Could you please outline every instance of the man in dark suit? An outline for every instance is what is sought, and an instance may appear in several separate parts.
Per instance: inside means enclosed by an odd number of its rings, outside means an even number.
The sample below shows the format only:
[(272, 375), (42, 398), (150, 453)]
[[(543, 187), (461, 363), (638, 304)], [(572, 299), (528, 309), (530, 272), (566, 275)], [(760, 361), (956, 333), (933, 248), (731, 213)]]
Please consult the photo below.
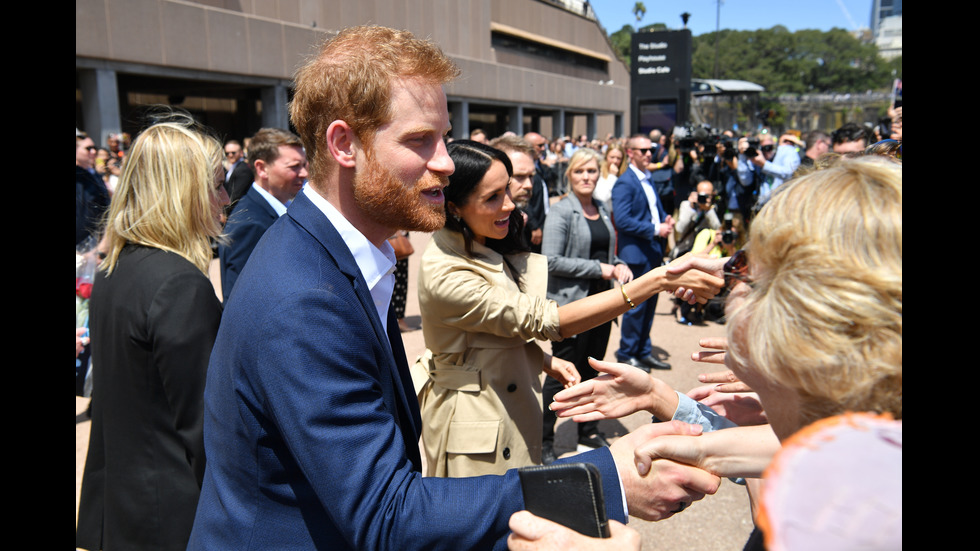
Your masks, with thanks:
[(246, 194), (254, 179), (253, 171), (245, 159), (245, 154), (241, 144), (235, 140), (229, 140), (224, 147), (225, 155), (228, 166), (226, 174), (226, 190), (229, 194), (231, 202), (231, 208)]
[[(547, 181), (550, 168), (543, 164), (539, 157), (534, 159), (535, 169), (532, 191), (526, 210), (528, 216), (527, 225), (530, 236), (530, 245), (533, 252), (540, 253), (545, 219), (550, 206), (550, 200)], [(541, 142), (547, 143), (544, 137), (536, 133), (527, 133), (524, 138), (538, 149), (537, 144)]]
[[(613, 187), (612, 196), (614, 219), (618, 242), (618, 254), (629, 266), (633, 273), (639, 276), (662, 264), (666, 239), (673, 230), (674, 221), (664, 210), (647, 169), (652, 159), (652, 142), (646, 135), (638, 134), (629, 139), (627, 149), (630, 165)], [(620, 346), (616, 354), (619, 361), (648, 371), (652, 368), (659, 369), (669, 369), (670, 365), (653, 356), (650, 334), (657, 303), (657, 295), (625, 313), (622, 320)]]
[(308, 175), (306, 155), (301, 139), (291, 132), (274, 128), (263, 128), (250, 140), (249, 163), (255, 167), (255, 182), (250, 184), (247, 192), (236, 204), (225, 227), (226, 243), (219, 245), (220, 271), (223, 298), (226, 303), (233, 287), (259, 239), (278, 217), (286, 212), (287, 205), (302, 188)]
[(100, 235), (102, 218), (110, 203), (110, 195), (103, 181), (95, 172), (94, 168), (97, 149), (92, 139), (76, 129), (76, 247), (92, 235), (97, 241)]
[[(399, 331), (390, 303), (395, 257), (387, 239), (397, 229), (432, 232), (445, 222), (443, 189), (455, 167), (442, 139), (451, 130), (444, 86), (459, 70), (436, 46), (404, 32), (375, 26), (345, 29), (325, 44), (315, 59), (298, 71), (290, 114), (311, 156), (311, 181), (257, 245), (224, 314), (211, 359), (205, 396), (205, 443), (208, 462), (189, 549), (436, 549), (505, 548), (509, 515), (523, 508), (519, 478), (513, 471), (504, 476), (450, 479), (421, 476), (420, 412)], [(670, 462), (671, 476), (637, 475), (632, 450), (642, 441), (626, 436), (612, 446), (576, 458), (594, 463), (604, 475), (605, 500), (610, 518), (625, 522), (625, 512), (645, 518), (662, 518), (717, 488), (717, 477)], [(675, 474), (687, 481), (674, 485)]]

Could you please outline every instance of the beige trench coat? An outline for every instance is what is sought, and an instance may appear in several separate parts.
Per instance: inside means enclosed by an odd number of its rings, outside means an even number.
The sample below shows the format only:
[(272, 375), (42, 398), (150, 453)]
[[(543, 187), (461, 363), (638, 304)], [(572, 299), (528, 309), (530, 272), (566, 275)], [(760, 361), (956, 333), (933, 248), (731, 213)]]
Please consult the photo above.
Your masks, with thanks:
[(542, 436), (541, 376), (544, 354), (534, 339), (560, 340), (557, 302), (546, 300), (547, 277), (547, 257), (531, 253), (507, 256), (507, 260), (519, 275), (525, 292), (521, 293), (501, 255), (474, 242), (471, 256), (466, 255), (462, 235), (445, 229), (436, 232), (422, 257), (418, 283), (423, 332), (427, 349), (412, 368), (423, 424), (422, 437), (426, 455), (428, 476), (461, 477), (504, 473), (507, 469), (540, 463)]

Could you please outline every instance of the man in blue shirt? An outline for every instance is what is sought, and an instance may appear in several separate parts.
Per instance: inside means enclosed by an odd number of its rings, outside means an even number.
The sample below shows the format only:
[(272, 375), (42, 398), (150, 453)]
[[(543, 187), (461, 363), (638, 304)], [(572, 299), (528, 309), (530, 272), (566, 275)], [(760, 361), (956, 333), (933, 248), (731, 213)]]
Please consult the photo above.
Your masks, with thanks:
[(765, 134), (760, 139), (760, 148), (756, 156), (750, 161), (760, 168), (765, 179), (760, 186), (759, 205), (764, 204), (775, 190), (785, 181), (791, 178), (793, 174), (800, 164), (799, 140), (791, 134), (785, 134), (781, 136), (778, 148), (774, 147), (774, 141), (771, 135)]

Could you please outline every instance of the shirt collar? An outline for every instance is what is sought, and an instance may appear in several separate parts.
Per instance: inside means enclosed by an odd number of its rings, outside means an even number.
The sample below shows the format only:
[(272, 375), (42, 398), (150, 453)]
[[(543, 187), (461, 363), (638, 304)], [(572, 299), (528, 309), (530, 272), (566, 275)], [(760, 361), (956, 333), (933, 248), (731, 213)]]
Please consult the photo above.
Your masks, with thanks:
[(394, 274), (397, 261), (392, 247), (386, 240), (380, 249), (376, 247), (358, 230), (329, 202), (313, 190), (310, 186), (306, 186), (303, 191), (307, 196), (324, 214), (340, 235), (352, 254), (357, 265), (367, 284), (382, 323), (387, 329), (387, 313), (394, 287)]
[(282, 216), (287, 211), (286, 206), (282, 203), (270, 193), (257, 184), (253, 182), (252, 187), (254, 189), (261, 195), (262, 195), (279, 216)]
[(641, 182), (645, 180), (649, 180), (651, 174), (647, 171), (638, 169), (632, 162), (628, 166), (637, 176)]

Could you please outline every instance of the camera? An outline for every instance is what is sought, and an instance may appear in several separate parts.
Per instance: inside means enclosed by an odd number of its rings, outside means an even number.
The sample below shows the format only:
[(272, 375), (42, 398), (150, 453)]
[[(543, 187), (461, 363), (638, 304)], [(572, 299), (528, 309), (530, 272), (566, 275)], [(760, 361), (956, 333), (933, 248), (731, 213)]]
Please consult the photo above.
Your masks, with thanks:
[(748, 146), (744, 153), (747, 158), (755, 158), (758, 154), (758, 150), (760, 141), (756, 136), (751, 138), (747, 138), (747, 144)]
[(700, 204), (708, 204), (711, 197), (711, 195), (709, 194), (699, 193), (697, 197), (697, 202)]
[(735, 233), (733, 229), (733, 213), (726, 213), (724, 217), (722, 235), (722, 242), (727, 245), (734, 243), (735, 239)]
[(729, 161), (733, 159), (737, 156), (737, 150), (736, 145), (733, 139), (725, 137), (720, 139), (719, 144), (724, 147), (722, 154), (722, 160)]

